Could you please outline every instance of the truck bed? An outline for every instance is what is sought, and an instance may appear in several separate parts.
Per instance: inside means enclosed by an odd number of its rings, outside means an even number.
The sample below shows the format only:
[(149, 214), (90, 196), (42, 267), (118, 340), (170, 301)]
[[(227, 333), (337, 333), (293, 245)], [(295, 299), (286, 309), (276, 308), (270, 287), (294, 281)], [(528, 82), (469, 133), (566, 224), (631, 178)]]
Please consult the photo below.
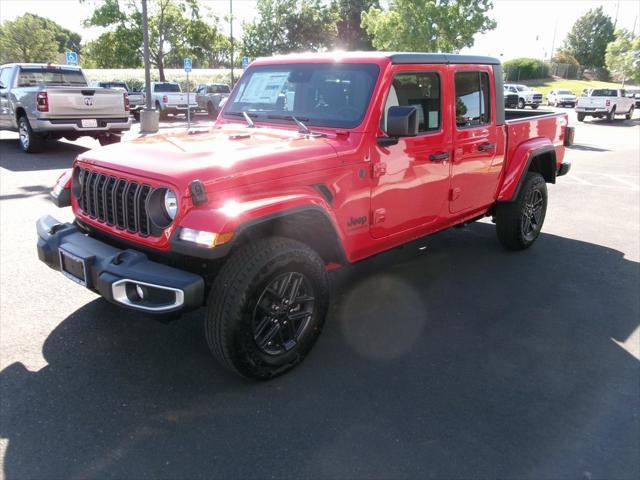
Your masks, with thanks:
[(506, 123), (512, 123), (517, 121), (529, 119), (542, 117), (544, 116), (563, 115), (563, 113), (558, 113), (553, 111), (547, 110), (543, 110), (521, 109), (505, 109), (505, 119)]

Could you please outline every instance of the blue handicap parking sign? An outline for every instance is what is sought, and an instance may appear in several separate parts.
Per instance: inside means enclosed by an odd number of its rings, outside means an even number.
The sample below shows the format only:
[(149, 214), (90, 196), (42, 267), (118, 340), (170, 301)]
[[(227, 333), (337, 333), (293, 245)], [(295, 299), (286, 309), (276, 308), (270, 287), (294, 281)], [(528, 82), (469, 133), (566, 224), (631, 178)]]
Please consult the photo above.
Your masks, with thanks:
[(248, 67), (249, 63), (249, 58), (246, 56), (245, 55), (242, 59), (242, 67), (243, 69)]
[(66, 61), (67, 65), (78, 65), (78, 57), (77, 52), (71, 51), (67, 51), (66, 54)]
[(192, 69), (192, 60), (189, 58), (185, 58), (184, 61), (184, 68), (185, 72), (190, 72)]

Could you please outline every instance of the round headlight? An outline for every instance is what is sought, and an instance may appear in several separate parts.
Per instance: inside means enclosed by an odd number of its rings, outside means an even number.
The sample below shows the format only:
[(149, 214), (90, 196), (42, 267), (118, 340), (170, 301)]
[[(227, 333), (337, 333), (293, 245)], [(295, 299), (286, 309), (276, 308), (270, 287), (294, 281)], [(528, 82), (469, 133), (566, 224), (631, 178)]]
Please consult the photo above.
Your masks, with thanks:
[(164, 196), (164, 209), (169, 218), (173, 220), (177, 213), (178, 207), (178, 203), (176, 195), (171, 189), (167, 189)]

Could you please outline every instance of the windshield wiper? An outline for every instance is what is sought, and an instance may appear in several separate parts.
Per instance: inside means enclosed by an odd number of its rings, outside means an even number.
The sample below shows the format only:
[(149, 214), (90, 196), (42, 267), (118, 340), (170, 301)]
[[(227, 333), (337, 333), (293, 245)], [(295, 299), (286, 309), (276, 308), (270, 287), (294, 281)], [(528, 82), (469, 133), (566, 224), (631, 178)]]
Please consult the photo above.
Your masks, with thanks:
[(291, 115), (267, 115), (267, 118), (271, 119), (275, 119), (290, 120), (294, 121), (300, 129), (299, 132), (306, 135), (317, 136), (326, 136), (326, 134), (317, 132), (315, 133), (310, 130), (302, 121), (307, 121), (310, 119), (303, 117), (299, 118), (295, 116)]
[(247, 123), (247, 127), (250, 128), (254, 128), (255, 126), (255, 125), (253, 121), (247, 113), (248, 112), (243, 111), (242, 113)]
[(255, 128), (255, 124), (252, 119), (252, 117), (257, 119), (258, 115), (256, 114), (249, 113), (245, 111), (238, 112), (236, 111), (226, 111), (224, 115), (228, 115), (244, 117), (247, 123), (247, 127), (250, 128)]

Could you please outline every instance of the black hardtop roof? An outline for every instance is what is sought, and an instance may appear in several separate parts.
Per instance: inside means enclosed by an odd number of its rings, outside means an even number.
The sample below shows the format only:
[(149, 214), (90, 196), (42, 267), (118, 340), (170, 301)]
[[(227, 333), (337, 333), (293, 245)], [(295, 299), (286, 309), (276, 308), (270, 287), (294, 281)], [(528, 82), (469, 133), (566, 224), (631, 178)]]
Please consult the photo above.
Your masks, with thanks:
[(500, 60), (494, 57), (471, 55), (450, 54), (438, 53), (408, 53), (390, 53), (389, 57), (394, 64), (435, 64), (439, 63), (448, 64), (479, 64), (500, 65)]

